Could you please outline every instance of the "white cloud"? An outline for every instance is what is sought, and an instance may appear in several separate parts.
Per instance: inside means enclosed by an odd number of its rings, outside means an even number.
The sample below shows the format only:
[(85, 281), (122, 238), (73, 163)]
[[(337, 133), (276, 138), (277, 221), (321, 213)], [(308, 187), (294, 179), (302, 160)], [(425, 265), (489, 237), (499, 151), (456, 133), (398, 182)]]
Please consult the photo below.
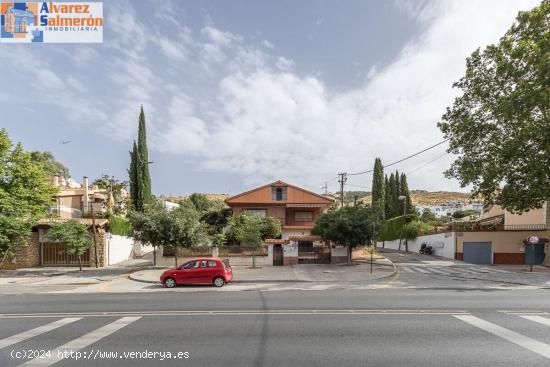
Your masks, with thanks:
[[(425, 31), (416, 39), (410, 42), (391, 66), (371, 68), (366, 84), (359, 88), (342, 93), (331, 93), (320, 79), (312, 77), (300, 77), (287, 71), (292, 62), (281, 57), (261, 69), (242, 69), (226, 77), (220, 82), (217, 97), (219, 108), (207, 123), (189, 122), (191, 128), (179, 130), (181, 139), (204, 139), (203, 143), (194, 142), (195, 150), (170, 144), (163, 145), (175, 154), (193, 154), (204, 168), (235, 172), (259, 182), (281, 177), (297, 181), (317, 184), (341, 171), (353, 172), (371, 168), (375, 157), (380, 156), (387, 163), (439, 141), (443, 138), (436, 125), (446, 106), (451, 104), (457, 92), (450, 85), (463, 74), (466, 58), (475, 48), (497, 41), (511, 24), (518, 10), (529, 8), (535, 1), (521, 3), (509, 1), (500, 2), (498, 6), (485, 2), (446, 1), (425, 4), (409, 9), (417, 19), (425, 24)], [(411, 187), (434, 189), (456, 189), (458, 185), (445, 179), (441, 173), (449, 164), (451, 157), (445, 157), (424, 168), (425, 174), (415, 174)], [(443, 152), (443, 146), (420, 158), (391, 168), (407, 171)], [(371, 175), (350, 177), (350, 183), (370, 186)], [(160, 134), (159, 139), (174, 139), (174, 126), (164, 134)], [(217, 45), (229, 43), (220, 37)], [(188, 116), (183, 121), (192, 121), (192, 117)]]
[[(33, 86), (30, 98), (54, 105), (65, 113), (68, 123), (78, 122), (98, 129), (111, 139), (128, 141), (135, 137), (137, 117), (141, 103), (145, 107), (152, 150), (178, 154), (205, 169), (240, 174), (246, 182), (258, 183), (280, 178), (316, 188), (341, 171), (353, 172), (372, 168), (374, 157), (379, 156), (387, 163), (440, 141), (442, 137), (436, 125), (446, 106), (451, 104), (456, 93), (450, 85), (464, 73), (465, 58), (477, 47), (496, 42), (510, 26), (518, 10), (533, 7), (537, 1), (500, 1), (497, 6), (493, 3), (455, 0), (424, 3), (419, 7), (409, 2), (400, 7), (424, 27), (423, 33), (409, 42), (393, 63), (369, 68), (365, 83), (360, 87), (341, 92), (331, 91), (318, 76), (298, 75), (293, 69), (293, 59), (275, 53), (271, 43), (266, 40), (256, 47), (247, 44), (242, 36), (207, 25), (196, 35), (173, 19), (176, 3), (171, 3), (155, 17), (176, 26), (179, 31), (162, 33), (137, 16), (130, 3), (113, 3), (108, 14), (113, 37), (106, 37), (105, 47), (112, 52), (95, 53), (84, 48), (78, 50), (72, 59), (77, 64), (93, 61), (101, 74), (93, 74), (110, 94), (106, 95), (91, 90), (76, 69), (71, 71), (45, 59), (38, 60), (28, 48), (13, 48), (13, 52), (0, 54), (0, 62)], [(452, 159), (447, 157), (436, 161), (410, 177), (409, 184), (412, 188), (441, 189), (457, 189), (457, 184), (444, 179), (441, 173)], [(436, 157), (443, 151), (442, 147), (423, 156), (392, 168), (408, 171)], [(370, 186), (371, 175), (349, 177), (349, 184)]]

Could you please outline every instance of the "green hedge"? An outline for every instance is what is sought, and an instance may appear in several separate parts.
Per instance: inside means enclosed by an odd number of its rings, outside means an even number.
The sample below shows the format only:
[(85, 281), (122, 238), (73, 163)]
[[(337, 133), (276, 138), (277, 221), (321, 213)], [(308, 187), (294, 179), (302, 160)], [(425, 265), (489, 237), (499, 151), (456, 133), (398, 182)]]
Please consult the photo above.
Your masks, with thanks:
[(129, 237), (133, 236), (133, 229), (131, 224), (128, 220), (124, 218), (111, 215), (108, 217), (109, 223), (110, 232), (115, 235), (117, 235)]
[(416, 219), (416, 216), (412, 214), (407, 214), (409, 215), (395, 217), (385, 221), (381, 228), (379, 241), (389, 241), (399, 239), (401, 234), (401, 230), (403, 226), (411, 221)]

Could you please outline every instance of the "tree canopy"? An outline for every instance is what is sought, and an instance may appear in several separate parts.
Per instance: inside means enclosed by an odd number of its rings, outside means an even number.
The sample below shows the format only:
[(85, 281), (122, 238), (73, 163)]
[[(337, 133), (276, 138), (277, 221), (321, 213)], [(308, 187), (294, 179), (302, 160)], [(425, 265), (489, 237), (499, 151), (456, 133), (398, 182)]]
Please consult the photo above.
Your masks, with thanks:
[(90, 248), (92, 241), (87, 226), (78, 222), (77, 220), (72, 219), (65, 222), (57, 223), (53, 224), (51, 228), (47, 231), (47, 236), (49, 240), (62, 243), (65, 245), (64, 251), (70, 255), (74, 255), (78, 256), (80, 271), (82, 271), (82, 261), (81, 256)]
[(143, 212), (133, 211), (129, 214), (129, 219), (134, 229), (134, 237), (144, 243), (148, 243), (155, 247), (160, 246), (165, 246), (174, 249), (175, 260), (177, 266), (177, 247), (183, 247), (187, 248), (197, 246), (206, 242), (207, 237), (205, 227), (199, 222), (200, 214), (189, 205), (183, 205), (172, 210), (167, 209), (161, 202), (153, 202), (144, 206)]
[(519, 212), (541, 207), (550, 197), (550, 87), (550, 0), (545, 0), (532, 10), (519, 13), (515, 22), (497, 44), (488, 46), (483, 50), (477, 49), (467, 58), (465, 75), (452, 86), (461, 90), (461, 94), (447, 110), (438, 126), (449, 140), (449, 152), (459, 156), (446, 172), (447, 177), (458, 179), (462, 186), (472, 186), (474, 195), (481, 194), (488, 204), (495, 203), (512, 212)]
[(355, 247), (367, 244), (372, 238), (373, 222), (373, 211), (368, 207), (358, 205), (356, 206), (350, 206), (337, 209), (333, 209), (321, 214), (318, 218), (312, 233), (318, 235), (339, 245), (346, 245), (351, 247)]
[(48, 215), (49, 206), (54, 203), (54, 196), (59, 190), (48, 182), (48, 176), (43, 165), (33, 161), (30, 153), (24, 151), (21, 144), (13, 145), (5, 129), (0, 129), (0, 266), (6, 258), (14, 255), (14, 247), (19, 244), (25, 244), (37, 219)]
[(42, 165), (47, 175), (52, 176), (59, 176), (68, 179), (70, 176), (69, 169), (64, 165), (56, 160), (54, 156), (51, 152), (47, 151), (42, 152), (40, 151), (30, 151), (31, 160), (35, 163)]

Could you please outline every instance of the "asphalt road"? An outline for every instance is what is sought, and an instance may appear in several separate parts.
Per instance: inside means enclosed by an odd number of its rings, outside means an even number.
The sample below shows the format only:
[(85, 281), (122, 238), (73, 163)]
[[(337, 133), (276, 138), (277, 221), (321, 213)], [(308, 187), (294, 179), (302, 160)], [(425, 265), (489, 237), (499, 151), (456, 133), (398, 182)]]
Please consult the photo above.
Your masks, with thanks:
[[(144, 294), (16, 295), (0, 298), (0, 366), (18, 366), (30, 358), (13, 358), (12, 353), (33, 350), (51, 350), (55, 359), (34, 359), (47, 365), (55, 360), (59, 346), (86, 355), (88, 359), (75, 360), (76, 355), (58, 361), (56, 366), (180, 366), (184, 365), (203, 366), (332, 366), (336, 365), (381, 366), (550, 366), (550, 325), (541, 324), (541, 319), (550, 323), (550, 290), (377, 289), (360, 291), (351, 290), (255, 292), (217, 292)], [(51, 330), (36, 329), (56, 322), (64, 324)], [(134, 358), (124, 357), (123, 352), (141, 352)], [(188, 352), (188, 358), (175, 358), (178, 352)], [(108, 352), (118, 354), (115, 359), (105, 358)], [(145, 351), (158, 353), (146, 358)], [(524, 317), (536, 316), (535, 321)]]
[[(443, 262), (426, 263), (412, 256), (396, 260), (399, 272), (395, 277), (376, 283), (374, 288), (250, 291), (220, 291), (212, 287), (200, 292), (181, 290), (170, 292), (138, 293), (52, 294), (13, 294), (0, 296), (0, 366), (38, 365), (77, 366), (393, 366), (550, 366), (550, 292), (543, 277), (536, 281), (539, 286), (517, 285), (533, 278), (528, 275), (503, 273)], [(42, 358), (32, 353), (43, 350)]]

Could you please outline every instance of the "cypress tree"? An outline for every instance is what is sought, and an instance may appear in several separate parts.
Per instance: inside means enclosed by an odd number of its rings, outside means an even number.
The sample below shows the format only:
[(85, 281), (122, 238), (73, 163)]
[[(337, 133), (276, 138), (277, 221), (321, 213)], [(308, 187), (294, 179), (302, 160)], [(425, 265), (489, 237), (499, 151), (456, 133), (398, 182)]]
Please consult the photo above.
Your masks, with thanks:
[(400, 195), (402, 195), (406, 197), (405, 202), (406, 200), (406, 205), (407, 213), (412, 213), (414, 212), (411, 199), (407, 181), (405, 173), (402, 173), (400, 177), (400, 189), (401, 191)]
[(397, 189), (395, 175), (396, 174), (392, 173), (391, 174), (389, 178), (389, 197), (390, 203), (389, 214), (391, 214), (387, 218), (392, 218), (396, 216), (398, 211), (399, 206), (397, 204), (396, 206)]
[(386, 175), (385, 174), (384, 183), (385, 190), (384, 195), (384, 199), (385, 197), (384, 203), (385, 211), (384, 215), (385, 219), (388, 219), (392, 217), (392, 207), (391, 192), (391, 188), (389, 182), (388, 176)]
[(379, 216), (384, 217), (385, 211), (385, 196), (384, 177), (383, 166), (380, 158), (376, 158), (375, 160), (373, 176), (372, 187), (372, 207), (377, 209)]
[(393, 217), (403, 215), (403, 202), (398, 198), (401, 194), (400, 179), (400, 175), (397, 169), (395, 172), (395, 179), (394, 183), (395, 187), (393, 191), (393, 198), (394, 204), (393, 208), (394, 210)]
[(133, 150), (129, 152), (131, 160), (130, 161), (130, 167), (128, 171), (129, 176), (130, 196), (131, 202), (135, 209), (138, 204), (139, 190), (137, 170), (137, 147), (135, 139), (133, 145)]
[(152, 199), (151, 186), (151, 182), (149, 170), (148, 150), (147, 148), (145, 118), (143, 108), (141, 105), (141, 111), (139, 117), (138, 139), (137, 148), (138, 179), (139, 185), (139, 200), (142, 206), (145, 204), (150, 203)]

